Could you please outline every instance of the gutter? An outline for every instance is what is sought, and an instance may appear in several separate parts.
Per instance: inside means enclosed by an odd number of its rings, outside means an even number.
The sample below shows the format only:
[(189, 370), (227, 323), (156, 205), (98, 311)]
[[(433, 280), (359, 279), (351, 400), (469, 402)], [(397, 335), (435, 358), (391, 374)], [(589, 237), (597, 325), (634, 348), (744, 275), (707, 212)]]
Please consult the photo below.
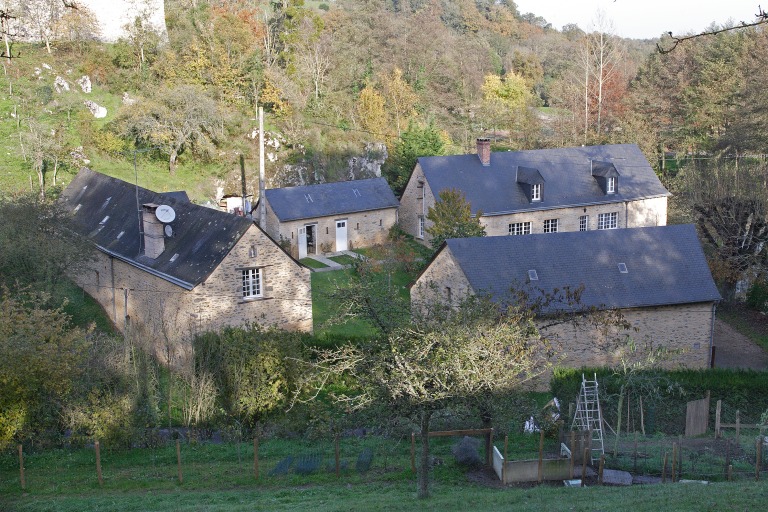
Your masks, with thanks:
[(714, 368), (714, 363), (715, 363), (714, 359), (715, 353), (714, 339), (715, 317), (716, 311), (717, 301), (714, 301), (712, 305), (712, 315), (710, 337), (710, 344), (709, 348), (710, 360), (710, 368)]
[(573, 208), (611, 204), (616, 204), (623, 201), (625, 204), (631, 201), (650, 199), (665, 197), (668, 197), (672, 194), (662, 194), (664, 195), (659, 195), (626, 199), (618, 201), (614, 200), (608, 201), (591, 202), (574, 204), (568, 204), (553, 206), (546, 206), (537, 208), (519, 209), (496, 212), (483, 212), (483, 217), (497, 216), (532, 212)]

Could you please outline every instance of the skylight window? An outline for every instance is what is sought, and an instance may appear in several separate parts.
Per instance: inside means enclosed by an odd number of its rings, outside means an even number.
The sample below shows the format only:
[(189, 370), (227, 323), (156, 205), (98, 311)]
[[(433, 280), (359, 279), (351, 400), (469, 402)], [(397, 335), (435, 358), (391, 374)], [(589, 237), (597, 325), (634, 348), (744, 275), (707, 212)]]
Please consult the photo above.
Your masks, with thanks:
[(618, 268), (620, 273), (626, 274), (629, 272), (625, 263), (618, 263)]
[(353, 195), (354, 193), (355, 197), (361, 197), (361, 195), (360, 191), (356, 188), (353, 189)]
[(102, 225), (107, 224), (105, 223), (109, 220), (109, 216), (105, 216), (103, 220), (99, 223)]
[(305, 199), (307, 202), (308, 203), (313, 203), (313, 200), (310, 194), (305, 194)]
[(174, 262), (179, 256), (179, 255), (180, 254), (176, 253), (170, 258), (170, 262)]
[(529, 280), (534, 281), (538, 280), (537, 270), (533, 269), (532, 270), (528, 270), (528, 274)]
[(117, 236), (116, 238), (119, 239), (123, 236), (125, 232), (123, 231), (121, 231)]

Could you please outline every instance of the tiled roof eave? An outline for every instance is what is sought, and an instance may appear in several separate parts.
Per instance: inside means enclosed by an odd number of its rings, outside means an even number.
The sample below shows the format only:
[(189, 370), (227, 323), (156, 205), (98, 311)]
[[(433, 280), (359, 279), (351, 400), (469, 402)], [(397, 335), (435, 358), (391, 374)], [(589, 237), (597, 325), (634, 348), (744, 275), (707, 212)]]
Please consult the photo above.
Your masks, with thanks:
[(394, 208), (398, 208), (399, 205), (390, 205), (386, 206), (381, 206), (342, 211), (325, 213), (314, 215), (304, 215), (300, 216), (280, 217), (275, 211), (275, 214), (278, 218), (280, 222), (285, 222), (301, 220), (314, 219), (325, 217), (329, 217), (341, 215), (348, 215), (379, 210), (385, 210)]
[(95, 245), (97, 249), (106, 254), (148, 273), (187, 290), (191, 290), (195, 288), (196, 284), (190, 283), (156, 270), (148, 266), (142, 264), (130, 258), (114, 252), (96, 244)]
[(552, 210), (572, 208), (577, 208), (591, 206), (610, 204), (618, 204), (628, 202), (671, 196), (671, 193), (660, 194), (647, 196), (642, 196), (617, 200), (593, 201), (589, 202), (555, 205), (544, 205), (537, 207), (523, 208), (511, 210), (497, 211), (482, 211), (482, 217), (488, 217), (530, 212)]

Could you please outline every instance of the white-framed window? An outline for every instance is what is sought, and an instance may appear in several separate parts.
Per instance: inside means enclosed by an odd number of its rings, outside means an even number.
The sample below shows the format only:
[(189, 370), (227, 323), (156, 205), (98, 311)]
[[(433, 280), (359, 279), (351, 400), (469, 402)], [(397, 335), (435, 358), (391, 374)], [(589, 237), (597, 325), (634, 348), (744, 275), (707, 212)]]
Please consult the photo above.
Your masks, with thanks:
[(531, 187), (531, 201), (541, 201), (541, 184), (533, 184)]
[(418, 233), (417, 237), (422, 239), (424, 238), (425, 230), (425, 220), (424, 216), (419, 216), (418, 219)]
[(583, 215), (579, 217), (579, 231), (588, 231), (589, 229), (589, 216), (587, 215)]
[(249, 268), (241, 270), (242, 284), (242, 297), (245, 299), (254, 299), (263, 297), (263, 268)]
[(614, 229), (618, 228), (618, 212), (611, 212), (609, 213), (602, 213), (598, 215), (598, 229)]
[(616, 185), (616, 178), (614, 177), (609, 177), (607, 178), (606, 189), (606, 193), (611, 194), (615, 193)]
[(544, 220), (544, 233), (554, 233), (558, 231), (558, 219), (548, 219)]
[(520, 222), (518, 223), (513, 223), (509, 224), (509, 235), (524, 235), (531, 234), (531, 222)]

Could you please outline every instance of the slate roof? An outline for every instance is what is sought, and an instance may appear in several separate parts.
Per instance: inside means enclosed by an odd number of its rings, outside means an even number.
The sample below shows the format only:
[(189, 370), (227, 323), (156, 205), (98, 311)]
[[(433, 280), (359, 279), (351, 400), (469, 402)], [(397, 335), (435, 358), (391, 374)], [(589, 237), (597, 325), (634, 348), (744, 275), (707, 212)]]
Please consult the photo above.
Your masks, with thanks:
[[(490, 293), (494, 300), (504, 300), (511, 287), (526, 289), (530, 270), (535, 270), (539, 280), (530, 282), (530, 286), (547, 293), (569, 286), (573, 289), (585, 285), (579, 307), (630, 308), (716, 301), (720, 299), (693, 224), (654, 227), (508, 236), (450, 239), (442, 249), (449, 249), (476, 292)], [(619, 263), (625, 263), (627, 273), (621, 273)], [(564, 305), (552, 307), (560, 310)]]
[[(472, 154), (464, 155), (420, 157), (418, 162), (424, 173), (426, 180), (435, 196), (445, 189), (457, 188), (463, 191), (472, 208), (473, 214), (480, 210), (485, 215), (497, 215), (516, 212), (618, 202), (670, 195), (657, 177), (637, 145), (623, 144), (491, 153), (490, 166), (483, 167), (477, 155)], [(518, 167), (538, 170), (544, 182), (541, 202), (531, 203), (522, 187), (515, 181)], [(605, 195), (592, 172), (592, 161), (598, 162), (598, 171), (604, 173), (607, 164), (612, 164), (619, 176), (616, 194)]]
[(266, 189), (265, 194), (266, 198), (279, 220), (283, 222), (287, 221), (347, 214), (358, 212), (389, 208), (397, 208), (399, 204), (391, 189), (384, 178), (374, 178), (372, 179), (358, 180), (303, 186), (274, 189)]
[(170, 225), (173, 230), (173, 236), (164, 238), (165, 250), (154, 260), (142, 255), (143, 243), (140, 236), (135, 185), (83, 168), (62, 193), (61, 200), (72, 213), (76, 228), (104, 252), (186, 289), (192, 289), (208, 277), (245, 233), (254, 224), (250, 220), (191, 203), (178, 193), (158, 193), (138, 187), (138, 206), (149, 203), (170, 205), (177, 215)]

